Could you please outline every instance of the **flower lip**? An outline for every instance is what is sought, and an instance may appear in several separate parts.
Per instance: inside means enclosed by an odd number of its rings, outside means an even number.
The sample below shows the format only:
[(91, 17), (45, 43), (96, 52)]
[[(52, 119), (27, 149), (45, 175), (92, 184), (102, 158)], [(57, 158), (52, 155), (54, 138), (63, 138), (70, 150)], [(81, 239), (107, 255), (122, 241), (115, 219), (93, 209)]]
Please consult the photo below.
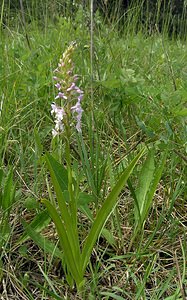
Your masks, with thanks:
[(59, 98), (67, 100), (67, 96), (63, 95), (65, 94), (61, 92), (59, 92), (57, 96), (56, 95), (55, 99), (59, 99)]
[(79, 95), (78, 100), (79, 102), (82, 101), (84, 94), (83, 93)]
[(75, 89), (77, 93), (82, 94), (83, 94), (83, 92), (80, 88), (76, 86)]
[(68, 92), (75, 89), (75, 87), (76, 87), (74, 82), (73, 82), (70, 87), (66, 90)]
[(58, 84), (55, 84), (55, 86), (59, 91), (61, 88), (61, 87), (60, 83), (56, 83)]

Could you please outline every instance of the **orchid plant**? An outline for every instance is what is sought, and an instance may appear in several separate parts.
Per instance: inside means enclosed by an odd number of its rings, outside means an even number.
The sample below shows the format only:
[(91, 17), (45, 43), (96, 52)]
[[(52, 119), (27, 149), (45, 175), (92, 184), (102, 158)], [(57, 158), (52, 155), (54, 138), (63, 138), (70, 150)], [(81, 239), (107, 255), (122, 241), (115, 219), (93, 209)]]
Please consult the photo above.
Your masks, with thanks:
[[(51, 113), (54, 117), (55, 127), (52, 131), (53, 139), (57, 136), (62, 137), (65, 141), (66, 146), (65, 150), (66, 164), (66, 168), (61, 164), (50, 154), (46, 153), (45, 157), (56, 195), (57, 203), (52, 202), (47, 199), (41, 199), (46, 207), (55, 225), (59, 239), (61, 250), (63, 254), (63, 265), (68, 283), (73, 287), (75, 282), (78, 291), (82, 290), (85, 282), (84, 275), (94, 246), (103, 229), (104, 226), (117, 204), (118, 196), (138, 161), (144, 153), (144, 148), (134, 158), (123, 172), (107, 197), (103, 202), (102, 206), (98, 209), (95, 218), (93, 218), (91, 228), (84, 242), (80, 241), (78, 222), (78, 204), (80, 189), (76, 180), (73, 176), (72, 168), (70, 143), (72, 131), (76, 127), (79, 136), (82, 134), (81, 129), (81, 119), (83, 111), (81, 104), (84, 93), (77, 85), (78, 75), (74, 73), (74, 66), (72, 60), (72, 56), (77, 44), (72, 43), (64, 53), (58, 64), (58, 67), (54, 70), (55, 76), (53, 77), (58, 94), (51, 106), (52, 108)], [(50, 196), (53, 193), (49, 191)]]

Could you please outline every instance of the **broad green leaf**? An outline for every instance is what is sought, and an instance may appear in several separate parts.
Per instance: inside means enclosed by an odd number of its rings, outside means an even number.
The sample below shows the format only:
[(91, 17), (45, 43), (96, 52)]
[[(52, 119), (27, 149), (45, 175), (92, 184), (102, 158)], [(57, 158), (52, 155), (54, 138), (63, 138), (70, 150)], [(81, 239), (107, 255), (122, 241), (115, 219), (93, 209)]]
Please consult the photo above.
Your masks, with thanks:
[(64, 250), (65, 260), (66, 258), (66, 263), (77, 285), (80, 285), (83, 281), (83, 274), (82, 269), (80, 265), (81, 261), (80, 257), (80, 253), (81, 252), (77, 253), (77, 249), (73, 249), (71, 244), (69, 240), (69, 232), (66, 232), (64, 225), (62, 222), (58, 213), (54, 207), (48, 200), (44, 199), (42, 201), (48, 209), (49, 213), (55, 224), (58, 235), (62, 249)]
[(163, 156), (162, 160), (160, 164), (156, 169), (151, 185), (146, 198), (147, 198), (145, 203), (144, 210), (142, 215), (142, 219), (145, 220), (148, 214), (150, 206), (153, 200), (154, 195), (158, 184), (161, 178), (162, 174), (165, 164), (167, 156), (168, 151), (166, 151)]
[(152, 138), (154, 137), (154, 133), (152, 129), (147, 126), (146, 125), (144, 122), (145, 121), (139, 120), (139, 119), (136, 115), (135, 117), (137, 124), (140, 128), (148, 137)]
[(175, 294), (164, 299), (165, 300), (184, 300), (184, 298), (180, 297), (180, 299), (178, 295), (179, 293), (179, 288), (177, 292), (175, 292)]
[[(108, 243), (113, 246), (117, 243), (116, 242), (114, 238), (113, 235), (108, 229), (104, 228), (103, 227), (101, 234), (108, 242)], [(87, 216), (89, 220), (93, 223), (94, 219), (91, 211), (87, 204), (85, 204), (80, 206), (80, 210)]]
[[(50, 155), (46, 153), (46, 160), (50, 173), (53, 184), (57, 198), (58, 203), (60, 210), (62, 219), (64, 223), (65, 228), (68, 233), (68, 237), (71, 247), (73, 251), (77, 252), (79, 248), (78, 234), (77, 232), (72, 225), (72, 219), (67, 206), (63, 188), (66, 187), (67, 190), (67, 187), (62, 184), (63, 178), (61, 178), (62, 175), (62, 177), (67, 175), (67, 170), (66, 172), (62, 171), (61, 173), (60, 169), (61, 165)], [(67, 180), (67, 179), (68, 178), (64, 179)]]
[[(47, 209), (43, 211), (42, 212), (37, 214), (33, 220), (29, 225), (33, 230), (34, 231), (37, 233), (41, 232), (44, 228), (46, 228), (49, 223), (51, 219), (48, 213)], [(27, 232), (23, 232), (25, 233), (21, 236), (16, 244), (16, 245), (24, 243), (25, 241), (29, 239), (29, 236)]]
[(139, 207), (138, 201), (136, 196), (135, 189), (134, 189), (130, 180), (129, 178), (127, 181), (128, 186), (132, 196), (135, 203), (134, 210), (135, 210), (134, 215), (135, 213), (135, 221), (136, 219), (137, 217), (137, 220), (141, 220), (140, 208)]
[(105, 224), (115, 208), (115, 207), (117, 203), (119, 194), (123, 188), (126, 182), (138, 161), (144, 153), (146, 149), (142, 149), (138, 155), (136, 156), (125, 170), (120, 177), (120, 178), (108, 196), (105, 200), (96, 217), (92, 225), (90, 232), (87, 237), (82, 251), (82, 257), (83, 273), (85, 270), (87, 265), (90, 258), (91, 253), (95, 243), (101, 233), (102, 230)]
[(58, 185), (59, 184), (62, 191), (68, 190), (68, 174), (67, 170), (63, 167), (63, 165), (58, 162), (53, 156), (47, 153), (46, 155), (46, 159), (49, 167), (49, 163), (55, 172), (55, 175), (58, 181)]
[[(151, 150), (148, 155), (143, 165), (139, 175), (139, 181), (137, 189), (135, 192), (136, 196), (137, 203), (135, 201), (135, 223), (137, 224), (138, 222), (142, 223), (142, 215), (144, 214), (144, 210), (146, 198), (147, 193), (149, 189), (151, 181), (152, 181), (154, 173), (154, 154), (152, 150)], [(138, 211), (140, 214), (141, 220), (139, 220), (139, 216)], [(136, 204), (137, 205), (139, 206), (137, 208)]]
[(41, 235), (41, 234), (37, 232), (28, 224), (23, 220), (22, 219), (22, 223), (25, 230), (28, 236), (42, 249), (46, 252), (56, 257), (62, 259), (60, 260), (64, 259), (63, 253), (61, 252), (57, 246), (46, 238)]

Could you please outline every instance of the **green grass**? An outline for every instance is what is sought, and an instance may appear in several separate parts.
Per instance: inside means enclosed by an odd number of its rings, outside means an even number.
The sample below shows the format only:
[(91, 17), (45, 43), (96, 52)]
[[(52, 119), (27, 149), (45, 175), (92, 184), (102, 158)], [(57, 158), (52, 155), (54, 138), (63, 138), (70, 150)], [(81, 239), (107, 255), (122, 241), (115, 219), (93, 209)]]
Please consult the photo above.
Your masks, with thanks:
[[(85, 17), (80, 9), (73, 20), (58, 17), (55, 24), (49, 20), (47, 14), (38, 22), (33, 18), (26, 28), (31, 50), (18, 18), (13, 25), (10, 17), (8, 25), (1, 27), (0, 52), (0, 146), (1, 172), (2, 176), (0, 194), (0, 231), (0, 292), (5, 299), (149, 299), (185, 300), (187, 291), (186, 261), (187, 191), (186, 187), (187, 139), (187, 83), (187, 50), (186, 41), (167, 37), (166, 32), (162, 34), (156, 31), (149, 35), (145, 35), (142, 28), (135, 30), (135, 22), (129, 22), (123, 32), (117, 32), (117, 23), (104, 25), (100, 16), (96, 14), (93, 41), (94, 48), (92, 67), (90, 61), (90, 43), (89, 14)], [(82, 124), (84, 147), (78, 144), (75, 134), (72, 138), (73, 177), (79, 181), (81, 190), (88, 194), (89, 208), (94, 216), (117, 181), (121, 173), (144, 145), (150, 151), (151, 161), (146, 160), (147, 155), (141, 159), (120, 195), (118, 204), (104, 228), (110, 229), (101, 235), (92, 253), (91, 260), (86, 270), (86, 282), (81, 296), (67, 284), (58, 253), (48, 249), (53, 245), (58, 246), (58, 238), (53, 224), (47, 216), (39, 199), (46, 198), (54, 201), (53, 189), (42, 156), (47, 150), (59, 157), (59, 146), (52, 138), (53, 121), (50, 114), (50, 105), (56, 94), (52, 79), (53, 73), (60, 57), (70, 42), (76, 40), (78, 44), (74, 58), (76, 73), (81, 75), (80, 84), (85, 93), (83, 104), (84, 112)], [(159, 183), (155, 187), (156, 191), (149, 200), (150, 206), (137, 232), (135, 226), (138, 222), (137, 201), (144, 202), (154, 189), (155, 175), (165, 155), (166, 159)], [(90, 228), (92, 219), (83, 206), (79, 214), (80, 241), (84, 241)], [(35, 222), (33, 228), (39, 233), (33, 240), (26, 235), (21, 241), (24, 233), (25, 223)], [(6, 196), (12, 193), (11, 188), (7, 183), (13, 166), (14, 178), (10, 185), (17, 184), (14, 199)], [(40, 231), (47, 240), (41, 239), (39, 247), (35, 242)], [(4, 201), (2, 206), (2, 199), (9, 199), (11, 207)], [(154, 165), (155, 171), (147, 170)], [(3, 221), (6, 215), (9, 223)], [(153, 178), (146, 178), (147, 174)]]

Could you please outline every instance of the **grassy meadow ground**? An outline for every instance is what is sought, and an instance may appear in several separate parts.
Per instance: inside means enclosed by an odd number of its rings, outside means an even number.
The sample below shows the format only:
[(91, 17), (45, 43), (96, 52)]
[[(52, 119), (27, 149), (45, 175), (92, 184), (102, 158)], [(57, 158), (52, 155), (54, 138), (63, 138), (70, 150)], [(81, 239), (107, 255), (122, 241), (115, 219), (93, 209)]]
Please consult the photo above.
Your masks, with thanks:
[[(132, 23), (127, 24), (122, 34), (118, 32), (115, 25), (104, 25), (102, 20), (97, 14), (94, 21), (92, 59), (90, 59), (90, 34), (89, 15), (85, 16), (80, 9), (73, 21), (66, 18), (55, 19), (55, 24), (47, 20), (39, 25), (35, 20), (25, 25), (29, 44), (18, 19), (1, 28), (0, 51), (0, 139), (1, 143), (0, 196), (0, 299), (34, 300), (39, 299), (121, 299), (182, 300), (187, 299), (187, 235), (187, 190), (186, 185), (187, 143), (187, 47), (186, 40), (169, 37), (156, 31), (146, 35), (141, 30), (135, 31)], [(75, 72), (80, 75), (79, 84), (84, 91), (82, 129), (87, 159), (85, 165), (81, 160), (81, 149), (77, 146), (76, 136), (72, 137), (72, 154), (74, 176), (79, 178), (81, 189), (88, 194), (96, 196), (98, 208), (117, 180), (121, 172), (140, 150), (145, 145), (147, 153), (140, 160), (120, 195), (118, 203), (106, 225), (110, 233), (107, 237), (102, 235), (96, 243), (85, 275), (86, 281), (81, 295), (67, 284), (60, 261), (43, 248), (41, 244), (28, 236), (28, 232), (24, 235), (26, 225), (36, 220), (38, 233), (54, 243), (58, 244), (58, 238), (53, 225), (39, 199), (49, 197), (50, 178), (42, 157), (47, 150), (57, 156), (63, 153), (63, 145), (52, 139), (53, 120), (50, 113), (56, 92), (52, 78), (53, 72), (63, 52), (73, 40), (79, 44), (74, 54)], [(138, 192), (142, 186), (147, 193), (152, 186), (148, 184), (150, 171), (144, 162), (151, 151), (154, 168), (153, 181), (157, 171), (164, 160), (163, 170), (153, 196), (143, 225), (136, 235), (135, 226), (135, 215)], [(79, 217), (80, 240), (84, 240), (90, 225), (87, 216), (80, 210)], [(94, 214), (98, 210), (91, 201), (89, 205)]]

